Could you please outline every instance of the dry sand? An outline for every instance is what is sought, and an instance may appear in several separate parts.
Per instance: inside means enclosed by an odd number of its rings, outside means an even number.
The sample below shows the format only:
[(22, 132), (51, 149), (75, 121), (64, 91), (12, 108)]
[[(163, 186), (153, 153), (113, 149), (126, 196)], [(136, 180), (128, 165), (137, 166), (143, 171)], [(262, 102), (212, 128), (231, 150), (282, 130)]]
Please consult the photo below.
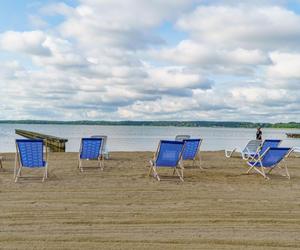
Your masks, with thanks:
[[(149, 171), (146, 167), (152, 152), (126, 153), (112, 153), (111, 160), (105, 162), (104, 172), (92, 168), (80, 173), (77, 169), (77, 153), (52, 153), (49, 158), (50, 178), (44, 184), (38, 179), (22, 179), (16, 185), (12, 178), (14, 154), (5, 154), (4, 169), (0, 171), (0, 249), (176, 249), (300, 249), (300, 158), (293, 156), (287, 160), (292, 178), (290, 181), (274, 172), (269, 182), (257, 175), (245, 175), (246, 166), (244, 162), (237, 158), (226, 159), (223, 152), (203, 152), (203, 170), (187, 167), (185, 171), (185, 182), (181, 183), (177, 178), (167, 178), (159, 183), (145, 174)], [(41, 176), (41, 173), (33, 172), (33, 176)], [(163, 171), (164, 175), (171, 173)], [(94, 161), (87, 164), (92, 166)]]

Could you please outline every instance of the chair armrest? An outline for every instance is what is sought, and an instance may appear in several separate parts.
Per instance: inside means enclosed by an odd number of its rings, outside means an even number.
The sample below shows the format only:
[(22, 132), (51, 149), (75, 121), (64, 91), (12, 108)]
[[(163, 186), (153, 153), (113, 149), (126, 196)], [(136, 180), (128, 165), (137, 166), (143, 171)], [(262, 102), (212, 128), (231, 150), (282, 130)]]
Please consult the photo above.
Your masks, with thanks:
[(232, 155), (237, 149), (238, 148), (235, 148), (232, 150), (225, 149), (225, 156), (226, 158), (230, 158)]

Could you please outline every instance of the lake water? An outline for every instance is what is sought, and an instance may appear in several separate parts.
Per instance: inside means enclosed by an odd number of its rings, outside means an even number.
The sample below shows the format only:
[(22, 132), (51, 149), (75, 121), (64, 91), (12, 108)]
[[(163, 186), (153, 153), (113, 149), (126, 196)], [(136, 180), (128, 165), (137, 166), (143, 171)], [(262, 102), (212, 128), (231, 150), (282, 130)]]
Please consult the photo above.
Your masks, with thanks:
[[(180, 134), (188, 134), (195, 138), (203, 138), (202, 150), (209, 151), (220, 150), (237, 147), (244, 147), (248, 140), (255, 138), (256, 129), (232, 128), (205, 128), (199, 127), (195, 128), (177, 127), (163, 127), (141, 126), (98, 126), (76, 125), (40, 125), (6, 124), (0, 124), (0, 152), (15, 152), (15, 139), (20, 137), (15, 134), (15, 129), (21, 129), (33, 131), (56, 136), (66, 138), (69, 140), (66, 146), (67, 152), (78, 152), (80, 143), (80, 138), (95, 135), (108, 135), (108, 147), (110, 151), (155, 151), (159, 140), (164, 139), (174, 139), (175, 135)], [(282, 139), (283, 141), (282, 146), (300, 146), (300, 139), (287, 139), (285, 133), (288, 132), (300, 133), (300, 129), (263, 129), (263, 138)]]

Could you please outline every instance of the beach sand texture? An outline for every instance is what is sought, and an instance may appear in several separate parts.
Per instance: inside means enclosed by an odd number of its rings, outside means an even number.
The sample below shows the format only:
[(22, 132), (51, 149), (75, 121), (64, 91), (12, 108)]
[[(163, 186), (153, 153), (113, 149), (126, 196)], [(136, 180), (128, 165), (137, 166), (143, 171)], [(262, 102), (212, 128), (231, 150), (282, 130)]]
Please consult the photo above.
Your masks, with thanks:
[[(185, 182), (181, 183), (175, 176), (170, 178), (172, 171), (162, 171), (162, 181), (158, 182), (153, 178), (147, 177), (148, 170), (147, 166), (153, 152), (116, 152), (111, 154), (111, 160), (105, 161), (105, 171), (91, 168), (82, 173), (77, 169), (77, 153), (51, 153), (49, 159), (49, 178), (45, 183), (41, 183), (41, 178), (21, 179), (16, 185), (13, 181), (14, 154), (5, 154), (4, 168), (0, 170), (0, 249), (177, 249), (300, 249), (300, 158), (294, 155), (287, 160), (292, 179), (290, 181), (274, 172), (269, 182), (257, 175), (245, 175), (246, 165), (240, 158), (225, 159), (224, 152), (202, 152), (204, 170), (186, 166), (185, 175)], [(42, 177), (42, 172), (35, 171), (32, 175)], [(95, 161), (85, 165), (95, 166)], [(24, 171), (24, 176), (30, 172)]]

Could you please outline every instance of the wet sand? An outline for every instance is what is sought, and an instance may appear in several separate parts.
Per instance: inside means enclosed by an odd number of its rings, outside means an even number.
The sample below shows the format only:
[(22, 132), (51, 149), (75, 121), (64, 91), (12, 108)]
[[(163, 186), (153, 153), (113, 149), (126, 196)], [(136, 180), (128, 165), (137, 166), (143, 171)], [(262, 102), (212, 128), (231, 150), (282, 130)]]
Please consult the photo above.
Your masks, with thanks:
[[(271, 180), (267, 181), (255, 174), (251, 175), (244, 174), (247, 168), (244, 162), (238, 158), (225, 159), (224, 152), (204, 152), (202, 164), (204, 170), (187, 166), (185, 170), (185, 182), (181, 183), (176, 177), (171, 177), (171, 171), (162, 171), (162, 181), (158, 182), (153, 178), (147, 176), (147, 166), (153, 152), (117, 152), (111, 154), (111, 160), (106, 161), (104, 172), (91, 167), (82, 173), (77, 169), (77, 153), (51, 153), (49, 159), (49, 179), (41, 184), (42, 172), (32, 172), (24, 171), (23, 175), (30, 174), (41, 178), (23, 178), (16, 185), (12, 178), (14, 162), (14, 154), (3, 154), (5, 158), (0, 174), (0, 249), (177, 249), (300, 249), (300, 158), (294, 155), (287, 160), (292, 180), (280, 176), (276, 170), (271, 176)], [(88, 166), (95, 166), (95, 162), (88, 162)]]

